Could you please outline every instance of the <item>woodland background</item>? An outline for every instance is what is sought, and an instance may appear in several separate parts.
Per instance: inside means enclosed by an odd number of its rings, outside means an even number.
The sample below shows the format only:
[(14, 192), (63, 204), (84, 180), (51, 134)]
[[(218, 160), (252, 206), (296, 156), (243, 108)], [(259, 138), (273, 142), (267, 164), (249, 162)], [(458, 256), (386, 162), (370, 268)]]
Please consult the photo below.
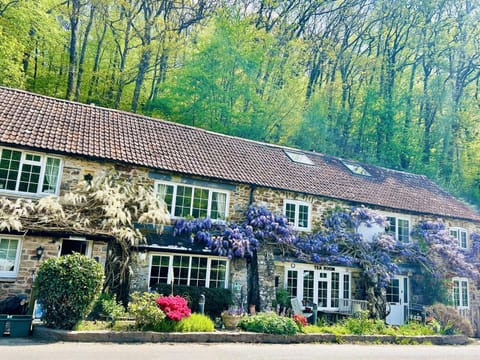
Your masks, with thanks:
[(405, 171), (424, 174), (451, 192), (478, 206), (480, 202), (480, 119), (479, 115), (480, 63), (480, 0), (206, 0), (0, 0), (0, 84), (66, 99), (134, 112), (246, 138), (297, 147)]

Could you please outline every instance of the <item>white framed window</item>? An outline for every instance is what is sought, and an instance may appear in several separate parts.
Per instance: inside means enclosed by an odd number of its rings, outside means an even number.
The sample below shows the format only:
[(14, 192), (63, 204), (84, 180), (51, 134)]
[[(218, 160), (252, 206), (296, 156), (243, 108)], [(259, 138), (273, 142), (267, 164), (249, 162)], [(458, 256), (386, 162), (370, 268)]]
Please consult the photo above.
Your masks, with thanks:
[(229, 192), (225, 191), (192, 185), (164, 182), (155, 182), (155, 190), (160, 198), (166, 203), (168, 212), (174, 217), (188, 217), (201, 218), (208, 217), (214, 220), (225, 220), (228, 215)]
[(311, 227), (311, 204), (307, 202), (292, 200), (284, 200), (284, 213), (287, 218), (289, 223), (293, 225), (296, 230), (305, 231), (310, 231)]
[(452, 227), (449, 229), (449, 233), (457, 242), (459, 247), (463, 249), (467, 249), (468, 247), (467, 232), (465, 229), (457, 227)]
[(318, 309), (331, 310), (337, 310), (345, 302), (342, 300), (350, 300), (351, 296), (351, 275), (347, 268), (326, 266), (302, 264), (296, 264), (295, 268), (285, 267), (285, 287), (289, 292), (291, 297), (296, 297), (301, 301), (312, 302), (318, 304)]
[(0, 277), (12, 278), (17, 276), (20, 261), (21, 249), (21, 245), (22, 243), (21, 238), (17, 237), (0, 235)]
[(199, 287), (220, 288), (227, 288), (228, 284), (228, 260), (220, 257), (212, 257), (182, 254), (170, 254), (165, 253), (161, 254), (153, 254), (150, 258), (149, 285), (150, 289), (159, 283), (195, 286)]
[(54, 194), (58, 194), (60, 179), (62, 162), (60, 158), (52, 157), (36, 153), (0, 147), (0, 191), (4, 192), (23, 193), (42, 195)]
[(83, 237), (75, 237), (71, 236), (70, 238), (66, 238), (62, 239), (61, 244), (59, 251), (58, 256), (62, 256), (69, 255), (74, 253), (78, 253), (85, 256), (90, 257), (92, 256), (93, 240), (88, 240)]
[(452, 279), (452, 297), (453, 305), (457, 308), (469, 308), (469, 295), (468, 280), (469, 279), (465, 278), (456, 277)]
[(410, 219), (407, 217), (401, 216), (386, 215), (389, 222), (389, 226), (386, 230), (386, 232), (394, 236), (394, 238), (398, 241), (406, 243), (410, 242)]

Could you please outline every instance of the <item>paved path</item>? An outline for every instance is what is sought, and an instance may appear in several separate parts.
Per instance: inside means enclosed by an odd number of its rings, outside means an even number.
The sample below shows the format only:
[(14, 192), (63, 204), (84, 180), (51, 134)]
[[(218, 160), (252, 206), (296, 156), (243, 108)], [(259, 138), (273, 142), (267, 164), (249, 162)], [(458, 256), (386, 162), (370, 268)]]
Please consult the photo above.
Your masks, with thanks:
[(0, 338), (0, 360), (7, 360), (155, 360), (163, 359), (176, 360), (303, 360), (326, 360), (330, 359), (341, 360), (347, 359), (364, 360), (380, 359), (385, 360), (407, 360), (416, 359), (427, 360), (431, 359), (440, 360), (478, 360), (480, 356), (480, 346), (477, 342), (471, 345), (461, 346), (450, 346), (416, 345), (411, 346), (399, 345), (306, 344), (276, 344), (272, 345), (264, 344), (157, 344), (149, 343), (133, 344), (49, 342), (27, 339), (12, 339)]

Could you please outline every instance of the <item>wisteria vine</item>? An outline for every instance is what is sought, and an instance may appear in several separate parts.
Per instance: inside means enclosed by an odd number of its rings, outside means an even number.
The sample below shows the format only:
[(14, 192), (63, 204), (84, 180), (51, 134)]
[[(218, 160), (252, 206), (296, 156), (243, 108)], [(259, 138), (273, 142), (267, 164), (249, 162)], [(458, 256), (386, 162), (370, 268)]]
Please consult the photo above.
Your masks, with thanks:
[(406, 243), (396, 241), (390, 234), (382, 233), (367, 242), (359, 231), (361, 225), (370, 226), (377, 225), (385, 229), (389, 223), (386, 218), (365, 207), (360, 207), (349, 209), (335, 209), (324, 218), (320, 231), (307, 235), (297, 233), (284, 215), (276, 215), (263, 207), (250, 206), (245, 213), (244, 221), (240, 223), (218, 223), (209, 219), (179, 220), (175, 224), (174, 235), (189, 235), (194, 242), (201, 243), (215, 254), (231, 258), (238, 257), (251, 257), (263, 243), (281, 246), (291, 254), (306, 262), (340, 266), (359, 267), (370, 281), (384, 287), (395, 273), (399, 273), (399, 263), (417, 264), (430, 273), (438, 276), (449, 274), (478, 278), (478, 260), (480, 253), (480, 234), (471, 234), (472, 243), (471, 250), (467, 252), (459, 248), (455, 241), (449, 234), (441, 220), (423, 222), (417, 225), (412, 234), (419, 240)]

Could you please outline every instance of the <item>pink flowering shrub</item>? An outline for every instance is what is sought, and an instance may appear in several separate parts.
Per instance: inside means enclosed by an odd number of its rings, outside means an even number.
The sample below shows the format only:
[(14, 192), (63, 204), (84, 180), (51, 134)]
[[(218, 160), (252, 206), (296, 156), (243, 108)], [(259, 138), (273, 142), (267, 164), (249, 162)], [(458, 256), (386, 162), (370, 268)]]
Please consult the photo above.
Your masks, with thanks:
[(187, 301), (183, 298), (177, 295), (178, 296), (163, 296), (157, 299), (156, 303), (165, 314), (168, 319), (175, 321), (179, 321), (190, 316), (191, 311), (187, 304)]

